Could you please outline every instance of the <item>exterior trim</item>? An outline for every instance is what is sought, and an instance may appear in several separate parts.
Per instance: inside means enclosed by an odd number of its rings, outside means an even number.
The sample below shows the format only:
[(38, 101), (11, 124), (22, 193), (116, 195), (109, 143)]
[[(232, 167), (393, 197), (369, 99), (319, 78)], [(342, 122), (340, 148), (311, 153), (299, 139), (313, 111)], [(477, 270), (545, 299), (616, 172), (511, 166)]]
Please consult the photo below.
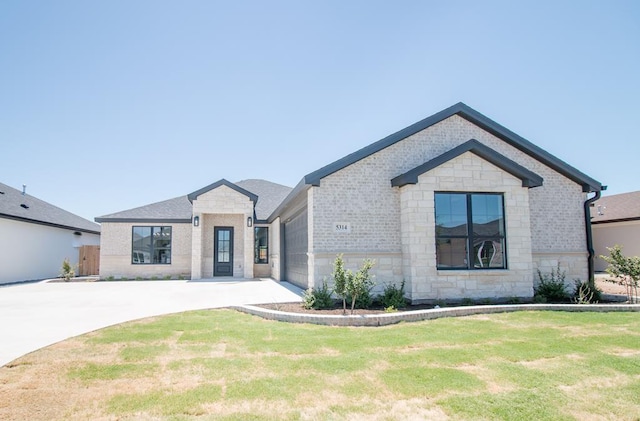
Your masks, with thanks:
[(319, 186), (321, 179), (377, 152), (454, 115), (459, 116), (483, 129), (570, 179), (581, 186), (584, 192), (593, 192), (602, 190), (602, 184), (595, 180), (525, 139), (461, 102), (452, 106), (405, 128), (370, 145), (340, 159), (305, 176), (302, 181), (307, 185)]
[(594, 222), (592, 220), (591, 225), (599, 225), (612, 223), (623, 222), (627, 222), (640, 221), (640, 217), (631, 217), (629, 218), (623, 218), (607, 220), (603, 220)]
[(210, 185), (200, 189), (186, 196), (191, 203), (199, 196), (207, 192), (215, 189), (223, 185), (228, 187), (243, 195), (247, 196), (254, 204), (254, 206), (258, 199), (258, 196), (232, 183), (225, 179), (222, 179)]
[(193, 219), (166, 219), (160, 218), (156, 219), (150, 218), (101, 218), (99, 217), (94, 220), (99, 223), (106, 222), (129, 223), (177, 223), (175, 224), (184, 223), (191, 223)]
[(289, 206), (289, 205), (300, 193), (305, 192), (310, 188), (309, 184), (305, 182), (305, 178), (303, 178), (286, 197), (280, 204), (272, 213), (267, 220), (268, 224), (272, 222), (286, 210)]
[(101, 233), (100, 231), (96, 231), (90, 230), (59, 224), (41, 221), (12, 215), (4, 214), (0, 213), (0, 218), (10, 219), (22, 222), (31, 223), (39, 225), (49, 226), (51, 227), (76, 231), (100, 235)]
[(421, 165), (407, 172), (392, 179), (390, 184), (394, 187), (401, 187), (408, 184), (417, 184), (420, 175), (437, 167), (467, 152), (471, 152), (523, 181), (521, 186), (531, 188), (542, 186), (543, 182), (543, 178), (529, 170), (474, 139), (468, 141)]

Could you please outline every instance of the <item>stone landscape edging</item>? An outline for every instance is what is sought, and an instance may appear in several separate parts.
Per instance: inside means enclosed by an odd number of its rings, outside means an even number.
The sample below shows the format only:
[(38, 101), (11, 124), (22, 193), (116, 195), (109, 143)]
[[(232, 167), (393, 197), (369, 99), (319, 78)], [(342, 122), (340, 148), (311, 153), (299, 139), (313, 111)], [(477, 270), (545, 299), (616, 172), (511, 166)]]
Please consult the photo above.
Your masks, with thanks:
[(333, 326), (382, 326), (404, 322), (411, 322), (449, 317), (457, 317), (484, 314), (489, 314), (522, 311), (555, 311), (578, 312), (640, 312), (640, 304), (514, 304), (510, 305), (485, 305), (438, 308), (389, 313), (354, 315), (330, 315), (306, 313), (297, 313), (278, 311), (250, 305), (234, 306), (233, 308), (239, 311), (261, 317), (265, 319), (293, 323), (304, 323)]

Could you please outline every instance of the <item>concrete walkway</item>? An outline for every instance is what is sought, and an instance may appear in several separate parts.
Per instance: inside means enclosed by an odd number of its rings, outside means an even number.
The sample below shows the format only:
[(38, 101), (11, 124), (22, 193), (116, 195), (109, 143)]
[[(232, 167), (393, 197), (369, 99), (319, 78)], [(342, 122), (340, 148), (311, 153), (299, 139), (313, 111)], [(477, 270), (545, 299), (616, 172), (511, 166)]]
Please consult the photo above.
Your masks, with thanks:
[(141, 318), (190, 310), (214, 308), (252, 304), (301, 301), (301, 290), (285, 282), (281, 283), (270, 280), (243, 280), (226, 278), (213, 280), (182, 281), (77, 282), (65, 283), (43, 282), (0, 287), (0, 367), (27, 353), (74, 336), (112, 325)]

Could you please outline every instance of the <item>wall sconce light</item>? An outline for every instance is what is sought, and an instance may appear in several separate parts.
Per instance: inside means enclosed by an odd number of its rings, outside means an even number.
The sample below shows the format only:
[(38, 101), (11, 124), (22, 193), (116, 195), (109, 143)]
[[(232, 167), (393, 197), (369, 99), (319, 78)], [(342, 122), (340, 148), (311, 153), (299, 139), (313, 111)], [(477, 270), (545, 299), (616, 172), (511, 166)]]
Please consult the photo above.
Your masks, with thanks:
[(252, 217), (248, 217), (247, 220), (247, 227), (252, 227), (253, 225), (253, 221)]
[(194, 216), (193, 221), (193, 225), (196, 227), (200, 226), (199, 225), (199, 220), (200, 220), (199, 216)]

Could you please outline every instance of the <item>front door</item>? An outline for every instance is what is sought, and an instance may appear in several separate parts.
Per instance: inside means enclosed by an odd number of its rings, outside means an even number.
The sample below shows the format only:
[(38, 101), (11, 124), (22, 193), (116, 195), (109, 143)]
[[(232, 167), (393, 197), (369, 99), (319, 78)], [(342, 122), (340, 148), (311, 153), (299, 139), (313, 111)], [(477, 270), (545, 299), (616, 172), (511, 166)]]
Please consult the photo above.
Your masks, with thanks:
[(214, 227), (214, 276), (233, 276), (233, 227)]

